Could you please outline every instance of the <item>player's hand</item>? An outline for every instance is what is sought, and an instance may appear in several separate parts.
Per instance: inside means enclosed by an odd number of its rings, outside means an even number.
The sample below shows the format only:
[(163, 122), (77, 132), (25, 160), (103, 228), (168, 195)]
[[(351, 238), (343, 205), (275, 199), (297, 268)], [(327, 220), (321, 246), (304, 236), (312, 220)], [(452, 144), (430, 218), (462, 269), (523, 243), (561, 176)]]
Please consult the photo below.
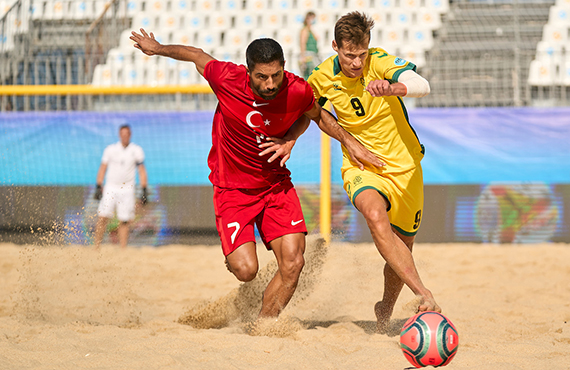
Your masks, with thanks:
[(101, 200), (102, 196), (102, 186), (97, 184), (96, 187), (96, 189), (94, 195), (94, 199), (97, 200)]
[(389, 81), (385, 80), (372, 80), (365, 89), (374, 97), (387, 96), (395, 95), (391, 85)]
[(139, 49), (145, 54), (151, 56), (156, 54), (158, 49), (161, 45), (155, 38), (154, 34), (151, 31), (150, 37), (142, 27), (140, 30), (141, 34), (135, 33), (137, 32), (132, 31), (132, 36), (129, 38), (135, 42), (134, 47)]
[(142, 189), (142, 194), (140, 199), (141, 203), (143, 206), (147, 204), (148, 198), (148, 194), (147, 189), (148, 188), (144, 187)]
[(348, 141), (345, 145), (351, 160), (354, 164), (358, 166), (360, 170), (364, 170), (366, 165), (378, 168), (378, 169), (383, 167), (387, 164), (374, 154), (367, 149), (359, 142), (355, 139)]
[(266, 137), (266, 142), (259, 144), (259, 147), (264, 150), (258, 154), (261, 156), (264, 156), (273, 152), (274, 152), (272, 156), (268, 159), (268, 163), (272, 162), (281, 156), (280, 166), (283, 167), (289, 158), (293, 147), (295, 143), (295, 140), (289, 140), (282, 138)]

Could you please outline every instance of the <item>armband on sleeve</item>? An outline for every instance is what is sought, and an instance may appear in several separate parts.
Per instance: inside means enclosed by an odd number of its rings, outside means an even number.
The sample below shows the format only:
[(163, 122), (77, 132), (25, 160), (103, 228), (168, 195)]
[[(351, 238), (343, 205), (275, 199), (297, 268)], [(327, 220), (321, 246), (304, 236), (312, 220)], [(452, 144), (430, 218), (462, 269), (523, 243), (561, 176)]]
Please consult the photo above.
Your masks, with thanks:
[(430, 93), (430, 86), (428, 81), (424, 78), (415, 72), (411, 70), (406, 70), (399, 76), (398, 81), (406, 86), (407, 90), (405, 97), (412, 97), (416, 98), (425, 96)]

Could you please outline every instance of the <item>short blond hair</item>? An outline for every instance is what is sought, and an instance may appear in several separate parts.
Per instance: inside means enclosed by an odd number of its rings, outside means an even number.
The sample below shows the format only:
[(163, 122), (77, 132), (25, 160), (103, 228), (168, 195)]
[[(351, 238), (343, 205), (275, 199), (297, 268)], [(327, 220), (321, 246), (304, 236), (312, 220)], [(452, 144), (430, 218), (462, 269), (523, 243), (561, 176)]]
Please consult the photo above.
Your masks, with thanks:
[(345, 42), (355, 45), (360, 46), (370, 43), (370, 38), (371, 30), (374, 26), (374, 20), (365, 14), (357, 11), (353, 11), (343, 16), (336, 22), (334, 30), (334, 37), (338, 47), (342, 47)]

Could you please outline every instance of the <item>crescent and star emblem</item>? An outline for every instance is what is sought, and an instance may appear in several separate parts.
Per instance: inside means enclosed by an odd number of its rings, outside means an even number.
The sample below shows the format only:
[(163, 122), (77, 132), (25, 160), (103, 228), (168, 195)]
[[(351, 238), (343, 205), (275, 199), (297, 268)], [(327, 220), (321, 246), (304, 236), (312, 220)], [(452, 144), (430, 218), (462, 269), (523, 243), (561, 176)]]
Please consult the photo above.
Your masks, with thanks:
[(259, 126), (253, 125), (251, 121), (251, 117), (256, 114), (263, 116), (263, 115), (261, 112), (257, 111), (251, 111), (251, 112), (247, 114), (246, 121), (249, 126), (253, 128), (257, 128), (261, 126)]

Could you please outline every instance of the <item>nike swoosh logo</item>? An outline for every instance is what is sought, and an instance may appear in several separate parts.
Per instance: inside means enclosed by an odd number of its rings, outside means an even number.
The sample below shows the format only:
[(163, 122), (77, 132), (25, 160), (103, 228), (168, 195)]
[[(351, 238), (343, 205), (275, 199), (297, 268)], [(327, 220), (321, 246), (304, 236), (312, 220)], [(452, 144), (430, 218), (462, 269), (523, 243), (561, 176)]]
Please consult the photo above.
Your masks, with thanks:
[(295, 221), (291, 221), (291, 225), (294, 226), (302, 222), (303, 222), (302, 218), (301, 220)]
[(258, 107), (270, 104), (268, 103), (257, 103), (255, 100), (253, 103), (253, 107)]

